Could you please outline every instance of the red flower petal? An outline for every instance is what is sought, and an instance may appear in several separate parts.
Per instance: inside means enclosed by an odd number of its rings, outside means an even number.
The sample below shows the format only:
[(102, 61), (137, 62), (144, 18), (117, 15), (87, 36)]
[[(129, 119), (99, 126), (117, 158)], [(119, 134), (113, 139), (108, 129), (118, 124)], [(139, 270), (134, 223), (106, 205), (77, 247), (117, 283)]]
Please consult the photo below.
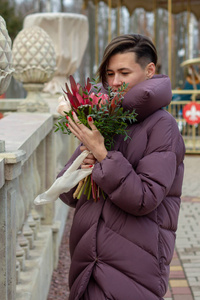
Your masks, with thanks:
[(84, 105), (85, 104), (83, 98), (81, 97), (82, 96), (77, 93), (76, 94), (76, 97), (79, 103), (79, 107), (80, 105)]
[(66, 88), (67, 92), (63, 90), (67, 95), (67, 93), (72, 94), (67, 83), (65, 83)]
[(88, 76), (87, 81), (87, 82), (85, 86), (85, 87), (88, 92), (90, 92), (92, 85), (90, 82), (90, 78)]
[(71, 94), (66, 93), (71, 104), (73, 108), (77, 109), (80, 105), (80, 104), (76, 97)]
[(78, 90), (77, 85), (72, 75), (70, 75), (69, 80), (70, 80), (71, 88), (72, 92), (75, 97), (76, 93), (77, 91), (78, 93)]

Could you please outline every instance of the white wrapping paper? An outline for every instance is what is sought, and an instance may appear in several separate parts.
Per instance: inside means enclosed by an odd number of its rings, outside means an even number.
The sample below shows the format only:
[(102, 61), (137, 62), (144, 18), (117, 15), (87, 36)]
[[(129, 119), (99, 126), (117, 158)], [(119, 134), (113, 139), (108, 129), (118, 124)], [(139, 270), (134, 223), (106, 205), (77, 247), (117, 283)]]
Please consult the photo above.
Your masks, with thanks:
[(61, 177), (57, 178), (50, 188), (46, 191), (35, 198), (34, 203), (36, 205), (41, 205), (45, 204), (50, 203), (57, 200), (60, 194), (67, 192), (73, 188), (75, 186), (83, 179), (92, 173), (93, 167), (92, 168), (82, 169), (78, 169), (81, 164), (85, 158), (86, 158), (89, 153), (89, 151), (85, 150), (78, 156), (72, 164), (65, 172)]

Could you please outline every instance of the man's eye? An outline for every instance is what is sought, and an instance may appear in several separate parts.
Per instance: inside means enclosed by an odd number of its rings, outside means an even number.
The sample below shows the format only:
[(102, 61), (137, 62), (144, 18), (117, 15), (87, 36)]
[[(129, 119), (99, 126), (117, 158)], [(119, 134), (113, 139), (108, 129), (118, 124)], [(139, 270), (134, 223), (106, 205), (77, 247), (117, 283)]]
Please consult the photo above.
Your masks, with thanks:
[(128, 75), (130, 73), (126, 72), (122, 72), (122, 75)]
[(115, 74), (111, 73), (107, 73), (107, 76), (113, 76)]

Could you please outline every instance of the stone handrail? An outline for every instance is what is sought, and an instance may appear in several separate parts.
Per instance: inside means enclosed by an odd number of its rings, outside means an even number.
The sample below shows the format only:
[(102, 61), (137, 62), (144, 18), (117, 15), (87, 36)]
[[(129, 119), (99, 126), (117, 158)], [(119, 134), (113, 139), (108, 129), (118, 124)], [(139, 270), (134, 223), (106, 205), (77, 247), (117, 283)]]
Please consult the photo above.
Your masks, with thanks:
[[(67, 207), (59, 199), (54, 203), (39, 207), (35, 207), (33, 203), (34, 198), (40, 193), (46, 190), (53, 182), (64, 161), (66, 162), (74, 149), (71, 142), (70, 137), (63, 138), (60, 133), (54, 133), (53, 125), (56, 120), (52, 114), (44, 113), (12, 113), (0, 120), (0, 214), (1, 232), (0, 265), (2, 266), (1, 279), (1, 295), (2, 299), (12, 300), (17, 299), (29, 299), (26, 295), (27, 291), (31, 289), (28, 285), (24, 291), (19, 288), (24, 285), (15, 285), (27, 277), (27, 269), (32, 278), (34, 272), (39, 274), (38, 257), (42, 260), (42, 253), (40, 252), (37, 257), (37, 253), (45, 248), (49, 254), (45, 253), (43, 255), (46, 260), (46, 271), (48, 275), (48, 280), (42, 277), (38, 279), (46, 285), (46, 289), (42, 292), (37, 291), (38, 295), (33, 296), (34, 292), (30, 291), (32, 295), (30, 299), (46, 299), (53, 269), (56, 267), (58, 258), (58, 248), (61, 238), (64, 225), (64, 221), (67, 214)], [(45, 233), (46, 245), (43, 237), (42, 247), (39, 241), (45, 229)], [(34, 264), (33, 257), (37, 258)]]

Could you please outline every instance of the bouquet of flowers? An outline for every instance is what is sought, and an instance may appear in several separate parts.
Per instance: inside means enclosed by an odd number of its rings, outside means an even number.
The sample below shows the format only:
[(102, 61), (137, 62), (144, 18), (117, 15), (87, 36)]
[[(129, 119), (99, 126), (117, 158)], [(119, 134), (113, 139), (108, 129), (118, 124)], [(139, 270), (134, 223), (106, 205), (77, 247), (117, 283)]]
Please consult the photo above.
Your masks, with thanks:
[[(126, 91), (127, 85), (123, 83), (116, 93), (109, 87), (108, 88), (108, 94), (101, 93), (101, 86), (98, 86), (96, 80), (90, 81), (89, 77), (83, 87), (78, 83), (75, 82), (74, 78), (70, 76), (70, 81), (71, 89), (66, 82), (66, 90), (58, 108), (58, 112), (63, 115), (59, 119), (57, 124), (55, 124), (56, 127), (55, 132), (60, 130), (65, 134), (71, 134), (71, 132), (68, 128), (68, 123), (67, 119), (68, 115), (73, 121), (73, 111), (76, 113), (81, 123), (90, 128), (87, 121), (88, 117), (91, 116), (94, 121), (94, 124), (103, 136), (104, 138), (105, 146), (108, 151), (111, 150), (114, 143), (114, 137), (117, 135), (124, 135), (124, 140), (129, 138), (127, 130), (127, 123), (133, 123), (136, 119), (136, 114), (134, 110), (130, 112), (128, 111), (124, 111), (122, 107), (123, 97), (124, 92)], [(82, 180), (79, 184), (74, 194), (74, 197), (79, 199), (83, 192), (87, 197), (88, 201), (90, 199), (91, 193), (95, 201), (99, 199), (100, 189), (93, 180), (91, 174)], [(103, 197), (105, 193), (101, 190)]]

